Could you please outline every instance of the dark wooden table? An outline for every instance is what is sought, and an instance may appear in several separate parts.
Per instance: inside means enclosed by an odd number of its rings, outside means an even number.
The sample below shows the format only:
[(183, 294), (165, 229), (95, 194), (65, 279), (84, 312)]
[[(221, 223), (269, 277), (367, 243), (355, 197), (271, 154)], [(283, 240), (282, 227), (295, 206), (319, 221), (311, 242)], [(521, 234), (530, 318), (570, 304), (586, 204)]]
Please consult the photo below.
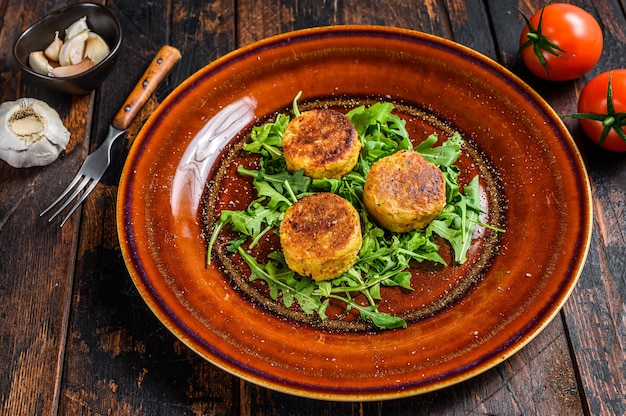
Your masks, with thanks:
[[(514, 7), (528, 13), (545, 4), (540, 0), (342, 1), (313, 0), (289, 1), (154, 0), (147, 2), (111, 1), (105, 2), (120, 19), (125, 36), (119, 62), (109, 79), (95, 93), (71, 98), (25, 82), (12, 57), (12, 43), (29, 24), (68, 1), (1, 0), (0, 5), (0, 70), (1, 102), (29, 96), (45, 100), (59, 112), (73, 136), (65, 152), (54, 164), (41, 168), (15, 169), (0, 160), (0, 415), (413, 415), (417, 414), (564, 415), (625, 415), (626, 365), (626, 154), (611, 154), (593, 146), (573, 120), (566, 121), (583, 155), (592, 183), (595, 216), (591, 250), (577, 286), (562, 311), (540, 335), (508, 361), (472, 379), (446, 389), (411, 398), (386, 402), (346, 403), (325, 402), (293, 397), (247, 383), (214, 367), (184, 346), (152, 315), (134, 288), (121, 255), (115, 225), (116, 190), (124, 160), (132, 141), (152, 110), (176, 85), (209, 62), (241, 46), (272, 35), (306, 27), (342, 24), (373, 24), (410, 28), (452, 39), (499, 61), (534, 87), (560, 113), (574, 112), (580, 89), (595, 73), (626, 66), (626, 0), (573, 0), (600, 20), (605, 38), (603, 57), (590, 74), (574, 82), (552, 83), (538, 81), (527, 73), (516, 54), (523, 22)], [(181, 61), (130, 127), (126, 142), (115, 147), (113, 165), (79, 212), (62, 228), (49, 224), (37, 214), (65, 187), (88, 153), (98, 146), (114, 114), (161, 44), (176, 45), (184, 53)]]

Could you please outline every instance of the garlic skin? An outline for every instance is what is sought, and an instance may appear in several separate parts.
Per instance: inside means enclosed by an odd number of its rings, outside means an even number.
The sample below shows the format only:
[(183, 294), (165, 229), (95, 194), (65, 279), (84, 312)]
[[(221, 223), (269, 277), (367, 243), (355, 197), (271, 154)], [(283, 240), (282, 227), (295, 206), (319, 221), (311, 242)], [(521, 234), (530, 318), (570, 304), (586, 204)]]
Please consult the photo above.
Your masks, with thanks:
[(66, 77), (77, 75), (89, 69), (94, 66), (94, 62), (90, 58), (85, 58), (80, 62), (76, 64), (54, 67), (56, 68), (50, 68), (48, 72), (49, 76), (61, 78)]
[(59, 52), (59, 62), (60, 66), (75, 65), (82, 61), (84, 56), (86, 42), (89, 36), (89, 30), (87, 29), (75, 35), (64, 43)]
[(0, 104), (0, 157), (10, 165), (17, 168), (48, 165), (58, 158), (59, 154), (63, 151), (69, 142), (70, 134), (56, 111), (43, 101), (32, 98), (21, 98), (15, 101), (10, 101)]
[(29, 54), (29, 66), (36, 72), (43, 75), (48, 75), (53, 68), (42, 51), (36, 51)]
[(59, 61), (59, 54), (61, 49), (63, 45), (63, 41), (59, 37), (59, 31), (55, 31), (55, 36), (53, 40), (49, 45), (43, 52), (48, 59), (52, 61)]
[(108, 56), (110, 52), (110, 49), (106, 42), (97, 33), (93, 32), (89, 32), (88, 37), (85, 43), (84, 56), (92, 60), (96, 65)]
[(89, 29), (86, 15), (71, 24), (65, 31), (64, 40), (60, 39), (58, 30), (53, 40), (44, 51), (32, 51), (29, 56), (29, 66), (33, 71), (42, 75), (60, 78), (74, 76), (91, 68), (106, 58), (111, 52), (108, 45), (101, 36)]
[(73, 37), (82, 32), (89, 29), (87, 23), (87, 17), (85, 16), (72, 23), (68, 28), (65, 29), (65, 40), (66, 42)]

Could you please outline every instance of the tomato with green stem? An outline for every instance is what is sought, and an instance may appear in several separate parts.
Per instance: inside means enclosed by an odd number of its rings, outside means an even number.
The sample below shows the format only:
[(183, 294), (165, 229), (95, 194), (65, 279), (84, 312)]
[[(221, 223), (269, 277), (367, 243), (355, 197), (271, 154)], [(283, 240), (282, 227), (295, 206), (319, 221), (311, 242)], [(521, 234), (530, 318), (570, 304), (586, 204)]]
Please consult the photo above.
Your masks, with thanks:
[(567, 117), (579, 119), (580, 125), (589, 138), (605, 149), (616, 152), (626, 152), (626, 69), (615, 69), (601, 74), (595, 77), (585, 85), (579, 97), (577, 113), (569, 115)]
[(524, 14), (520, 12), (526, 23), (520, 37), (520, 51), (523, 62), (533, 75), (544, 79), (554, 81), (564, 81), (576, 79), (588, 72), (595, 66), (601, 55), (603, 47), (603, 37), (601, 27), (591, 14), (579, 7), (571, 4), (553, 3), (544, 7), (529, 19)]

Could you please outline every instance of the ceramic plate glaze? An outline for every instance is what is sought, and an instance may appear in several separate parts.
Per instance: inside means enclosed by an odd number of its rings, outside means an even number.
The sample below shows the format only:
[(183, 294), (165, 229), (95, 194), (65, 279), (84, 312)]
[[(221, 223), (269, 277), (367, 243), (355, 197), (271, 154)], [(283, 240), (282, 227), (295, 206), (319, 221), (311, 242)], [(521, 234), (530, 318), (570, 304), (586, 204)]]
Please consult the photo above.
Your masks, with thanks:
[[(482, 55), (450, 41), (417, 32), (391, 28), (343, 26), (305, 30), (278, 36), (244, 47), (208, 65), (179, 86), (157, 109), (135, 140), (123, 172), (119, 192), (117, 220), (123, 256), (138, 291), (163, 324), (194, 351), (217, 366), (248, 381), (283, 392), (326, 400), (374, 400), (404, 397), (448, 386), (476, 375), (502, 362), (534, 338), (560, 310), (573, 288), (582, 269), (589, 245), (592, 219), (590, 188), (582, 160), (569, 134), (557, 115), (537, 94), (507, 70)], [(463, 171), (481, 173), (491, 215), (506, 232), (487, 244), (476, 244), (465, 268), (448, 267), (448, 272), (422, 272), (414, 278), (415, 292), (393, 295), (384, 307), (410, 316), (408, 328), (378, 332), (329, 328), (286, 316), (241, 288), (218, 260), (207, 267), (203, 212), (219, 212), (215, 204), (237, 204), (239, 186), (231, 186), (232, 150), (242, 141), (251, 126), (288, 109), (299, 90), (303, 105), (336, 105), (346, 107), (366, 102), (389, 101), (396, 103), (414, 141), (420, 141), (432, 132), (459, 131), (468, 143), (462, 158)]]

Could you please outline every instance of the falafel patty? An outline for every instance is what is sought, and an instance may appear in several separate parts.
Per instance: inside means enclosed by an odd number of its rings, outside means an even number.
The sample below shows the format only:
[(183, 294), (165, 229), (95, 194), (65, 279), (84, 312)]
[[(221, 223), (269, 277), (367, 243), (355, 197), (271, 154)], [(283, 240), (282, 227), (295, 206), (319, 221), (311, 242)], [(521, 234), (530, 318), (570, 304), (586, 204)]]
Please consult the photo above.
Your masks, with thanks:
[(350, 202), (339, 196), (328, 192), (322, 192), (305, 197), (292, 205), (286, 212), (279, 228), (280, 240), (285, 259), (290, 269), (303, 276), (310, 276), (317, 281), (328, 280), (339, 276), (348, 270), (355, 264), (362, 242), (362, 238), (359, 214)]
[(399, 152), (381, 159), (373, 164), (366, 178), (363, 193), (363, 201), (369, 214), (383, 227), (391, 231), (401, 233), (426, 227), (430, 222), (436, 218), (446, 203), (445, 179), (439, 168), (425, 159), (417, 151), (410, 150)]
[(329, 109), (315, 109), (308, 111), (302, 112), (289, 123), (284, 134), (282, 144), (288, 170), (292, 172), (303, 169), (305, 174), (312, 178), (329, 178), (338, 179), (350, 172), (356, 165), (361, 147), (355, 127), (345, 115), (337, 111)]

